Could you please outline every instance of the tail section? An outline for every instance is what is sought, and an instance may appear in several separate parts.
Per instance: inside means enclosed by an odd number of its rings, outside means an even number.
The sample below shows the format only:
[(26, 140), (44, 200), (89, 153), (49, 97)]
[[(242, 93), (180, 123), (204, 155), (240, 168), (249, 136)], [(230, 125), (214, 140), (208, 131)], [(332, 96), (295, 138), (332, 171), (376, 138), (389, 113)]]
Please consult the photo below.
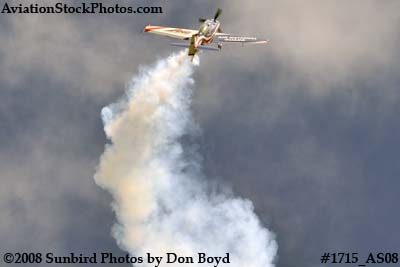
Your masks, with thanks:
[(192, 36), (190, 40), (189, 52), (188, 55), (190, 56), (194, 56), (197, 52), (198, 51), (195, 45), (197, 35), (196, 34)]

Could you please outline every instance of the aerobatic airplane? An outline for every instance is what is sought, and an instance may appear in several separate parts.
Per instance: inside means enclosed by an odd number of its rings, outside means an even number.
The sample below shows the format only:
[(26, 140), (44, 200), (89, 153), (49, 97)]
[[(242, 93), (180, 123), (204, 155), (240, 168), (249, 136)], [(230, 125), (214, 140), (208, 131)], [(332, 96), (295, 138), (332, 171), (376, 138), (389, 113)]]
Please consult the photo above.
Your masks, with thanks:
[[(144, 32), (147, 32), (155, 34), (183, 40), (190, 40), (190, 43), (171, 43), (172, 46), (185, 47), (189, 48), (188, 56), (193, 56), (200, 50), (210, 50), (217, 51), (221, 50), (223, 42), (231, 43), (252, 44), (266, 44), (268, 40), (261, 40), (255, 37), (249, 37), (237, 36), (221, 32), (220, 23), (217, 19), (223, 10), (218, 9), (213, 19), (206, 19), (200, 18), (198, 22), (202, 23), (199, 29), (197, 30), (159, 26), (155, 26), (149, 25), (144, 28)], [(216, 46), (210, 44), (217, 42)]]

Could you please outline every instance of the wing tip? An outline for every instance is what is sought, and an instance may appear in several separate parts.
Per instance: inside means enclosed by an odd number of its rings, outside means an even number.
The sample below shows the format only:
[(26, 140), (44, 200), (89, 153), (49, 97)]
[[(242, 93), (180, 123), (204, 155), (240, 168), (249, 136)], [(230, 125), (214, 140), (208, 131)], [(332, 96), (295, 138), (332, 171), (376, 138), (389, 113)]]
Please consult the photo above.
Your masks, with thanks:
[(149, 28), (151, 27), (150, 23), (149, 25), (146, 25), (143, 30), (143, 32), (148, 32), (151, 30)]
[(267, 44), (271, 41), (269, 40), (261, 40), (253, 42), (250, 44)]
[(146, 32), (150, 32), (154, 30), (161, 29), (165, 28), (166, 27), (158, 26), (153, 26), (149, 24), (150, 25), (145, 26), (144, 30), (142, 31)]

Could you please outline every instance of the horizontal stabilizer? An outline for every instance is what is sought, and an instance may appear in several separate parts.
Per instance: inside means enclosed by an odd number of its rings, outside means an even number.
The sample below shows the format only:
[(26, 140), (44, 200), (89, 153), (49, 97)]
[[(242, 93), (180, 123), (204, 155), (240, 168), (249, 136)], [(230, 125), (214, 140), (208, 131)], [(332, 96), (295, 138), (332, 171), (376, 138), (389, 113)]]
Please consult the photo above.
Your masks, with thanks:
[[(202, 50), (217, 51), (221, 50), (217, 47), (209, 46), (198, 46), (197, 49)], [(190, 46), (190, 44), (182, 43), (172, 43), (170, 44), (171, 46), (182, 47), (189, 48)]]

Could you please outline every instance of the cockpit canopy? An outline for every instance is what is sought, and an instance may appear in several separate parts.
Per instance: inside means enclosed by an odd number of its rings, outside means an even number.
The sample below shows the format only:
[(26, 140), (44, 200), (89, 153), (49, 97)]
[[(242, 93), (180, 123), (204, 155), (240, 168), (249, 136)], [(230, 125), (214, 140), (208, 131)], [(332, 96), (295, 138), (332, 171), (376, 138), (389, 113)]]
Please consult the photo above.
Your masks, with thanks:
[(207, 20), (200, 26), (199, 31), (200, 35), (205, 35), (203, 36), (209, 37), (214, 33), (215, 29), (217, 26), (217, 22), (215, 22), (211, 20)]

